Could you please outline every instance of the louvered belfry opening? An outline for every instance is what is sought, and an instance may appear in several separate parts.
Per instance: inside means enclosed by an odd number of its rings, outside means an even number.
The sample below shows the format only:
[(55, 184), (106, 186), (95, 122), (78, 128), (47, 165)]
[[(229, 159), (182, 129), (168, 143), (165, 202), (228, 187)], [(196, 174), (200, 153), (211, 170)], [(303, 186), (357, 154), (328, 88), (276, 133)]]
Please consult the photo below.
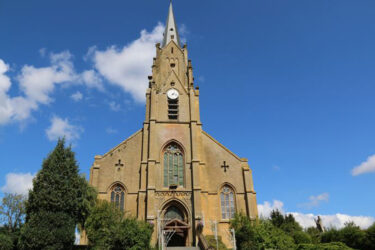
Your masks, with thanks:
[(168, 118), (171, 120), (177, 120), (178, 118), (179, 105), (179, 101), (178, 98), (173, 100), (168, 98)]

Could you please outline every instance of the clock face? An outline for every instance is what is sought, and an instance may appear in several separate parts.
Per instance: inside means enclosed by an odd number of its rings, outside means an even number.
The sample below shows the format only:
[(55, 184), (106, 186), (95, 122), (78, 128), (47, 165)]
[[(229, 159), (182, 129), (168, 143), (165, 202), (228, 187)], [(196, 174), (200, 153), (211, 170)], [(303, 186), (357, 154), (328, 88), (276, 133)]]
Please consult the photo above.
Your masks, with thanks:
[(175, 89), (171, 89), (167, 91), (167, 96), (168, 98), (173, 100), (178, 98), (179, 94), (177, 90)]

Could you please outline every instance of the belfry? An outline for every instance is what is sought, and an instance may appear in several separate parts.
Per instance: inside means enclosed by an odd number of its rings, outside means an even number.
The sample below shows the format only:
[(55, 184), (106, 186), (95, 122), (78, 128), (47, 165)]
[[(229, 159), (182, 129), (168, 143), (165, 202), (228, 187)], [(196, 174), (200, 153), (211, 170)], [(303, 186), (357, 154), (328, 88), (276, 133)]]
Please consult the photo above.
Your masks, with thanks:
[(217, 234), (228, 247), (232, 248), (229, 230), (230, 219), (237, 213), (243, 213), (255, 220), (257, 216), (256, 194), (253, 187), (252, 172), (246, 159), (237, 156), (203, 130), (201, 121), (199, 100), (200, 94), (199, 88), (194, 85), (193, 69), (186, 45), (181, 46), (171, 2), (164, 35), (162, 44), (156, 44), (156, 55), (153, 60), (152, 75), (148, 78), (149, 86), (146, 92), (146, 104), (145, 119), (141, 129), (112, 149), (104, 155), (96, 156), (90, 171), (90, 184), (97, 189), (99, 199), (108, 200), (129, 214), (154, 225), (153, 243), (169, 246), (199, 246), (204, 249), (205, 237)]

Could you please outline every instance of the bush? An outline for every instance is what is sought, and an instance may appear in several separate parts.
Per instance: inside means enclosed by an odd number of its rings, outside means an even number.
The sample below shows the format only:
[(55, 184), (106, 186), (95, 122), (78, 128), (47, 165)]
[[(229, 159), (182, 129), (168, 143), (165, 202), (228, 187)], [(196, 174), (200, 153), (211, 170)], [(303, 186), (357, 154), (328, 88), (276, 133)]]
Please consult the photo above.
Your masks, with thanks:
[(344, 228), (342, 228), (339, 232), (340, 238), (339, 242), (340, 241), (344, 243), (348, 246), (357, 249), (366, 249), (367, 245), (368, 245), (367, 242), (366, 233), (357, 226), (352, 222), (346, 224)]
[(102, 250), (117, 249), (130, 249), (134, 250), (139, 249), (149, 249), (150, 247), (151, 236), (153, 231), (153, 226), (143, 221), (139, 221), (134, 218), (126, 218), (122, 212), (112, 204), (106, 201), (98, 201), (96, 205), (93, 208), (86, 222), (86, 227), (89, 243), (94, 249)]
[(308, 228), (307, 228), (305, 232), (310, 235), (312, 242), (310, 243), (316, 244), (320, 243), (320, 238), (321, 232), (315, 227), (310, 227)]
[(301, 244), (295, 249), (298, 250), (354, 250), (343, 243), (339, 242), (331, 242), (331, 243), (313, 244)]
[(288, 235), (282, 230), (279, 228), (274, 226), (272, 222), (268, 220), (261, 220), (257, 223), (252, 222), (247, 216), (239, 214), (235, 216), (231, 223), (231, 227), (235, 229), (236, 233), (236, 241), (238, 249), (244, 249), (248, 250), (255, 249), (295, 249), (294, 239)]
[(8, 235), (4, 233), (1, 233), (0, 236), (0, 250), (12, 250), (13, 248), (13, 243), (12, 238)]
[(153, 230), (153, 226), (143, 221), (139, 221), (135, 218), (126, 218), (117, 225), (116, 230), (110, 240), (111, 249), (124, 249), (139, 250), (150, 249), (150, 243)]
[[(209, 246), (210, 247), (214, 248), (215, 250), (217, 245), (216, 243), (215, 236), (211, 235), (207, 235), (206, 237), (205, 235), (205, 238)], [(218, 236), (218, 244), (219, 248), (217, 249), (222, 250), (226, 250), (229, 248), (226, 248), (225, 244), (222, 242), (221, 237), (222, 236)]]
[(329, 229), (325, 232), (321, 234), (321, 242), (323, 243), (336, 242), (340, 241), (340, 235), (339, 230), (336, 229), (336, 228), (333, 228)]
[(369, 245), (368, 241), (366, 237), (366, 232), (362, 230), (352, 222), (345, 224), (345, 227), (340, 230), (335, 229), (331, 229), (327, 231), (321, 235), (321, 242), (323, 243), (336, 242), (341, 242), (346, 244), (346, 245), (355, 249), (368, 249), (368, 245)]
[(278, 228), (273, 226), (269, 221), (261, 221), (257, 227), (256, 226), (257, 239), (261, 239), (260, 245), (262, 250), (263, 249), (294, 249), (295, 247), (294, 241), (292, 237), (288, 235), (282, 230)]
[(312, 243), (312, 239), (310, 235), (308, 233), (301, 231), (295, 231), (297, 232), (293, 232), (292, 235), (293, 238), (295, 243), (298, 244), (303, 244)]

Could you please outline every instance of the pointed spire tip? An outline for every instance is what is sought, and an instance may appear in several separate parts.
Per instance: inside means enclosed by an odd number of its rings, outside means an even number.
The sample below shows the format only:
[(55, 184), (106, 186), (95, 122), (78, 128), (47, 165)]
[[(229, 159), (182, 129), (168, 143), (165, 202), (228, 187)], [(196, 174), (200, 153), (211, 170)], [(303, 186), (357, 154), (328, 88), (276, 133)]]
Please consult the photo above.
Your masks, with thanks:
[(180, 45), (180, 40), (178, 32), (177, 27), (175, 20), (174, 15), (172, 4), (172, 0), (170, 0), (170, 3), (168, 16), (165, 29), (164, 36), (163, 40), (162, 47), (165, 47), (169, 42), (174, 41), (179, 47)]

